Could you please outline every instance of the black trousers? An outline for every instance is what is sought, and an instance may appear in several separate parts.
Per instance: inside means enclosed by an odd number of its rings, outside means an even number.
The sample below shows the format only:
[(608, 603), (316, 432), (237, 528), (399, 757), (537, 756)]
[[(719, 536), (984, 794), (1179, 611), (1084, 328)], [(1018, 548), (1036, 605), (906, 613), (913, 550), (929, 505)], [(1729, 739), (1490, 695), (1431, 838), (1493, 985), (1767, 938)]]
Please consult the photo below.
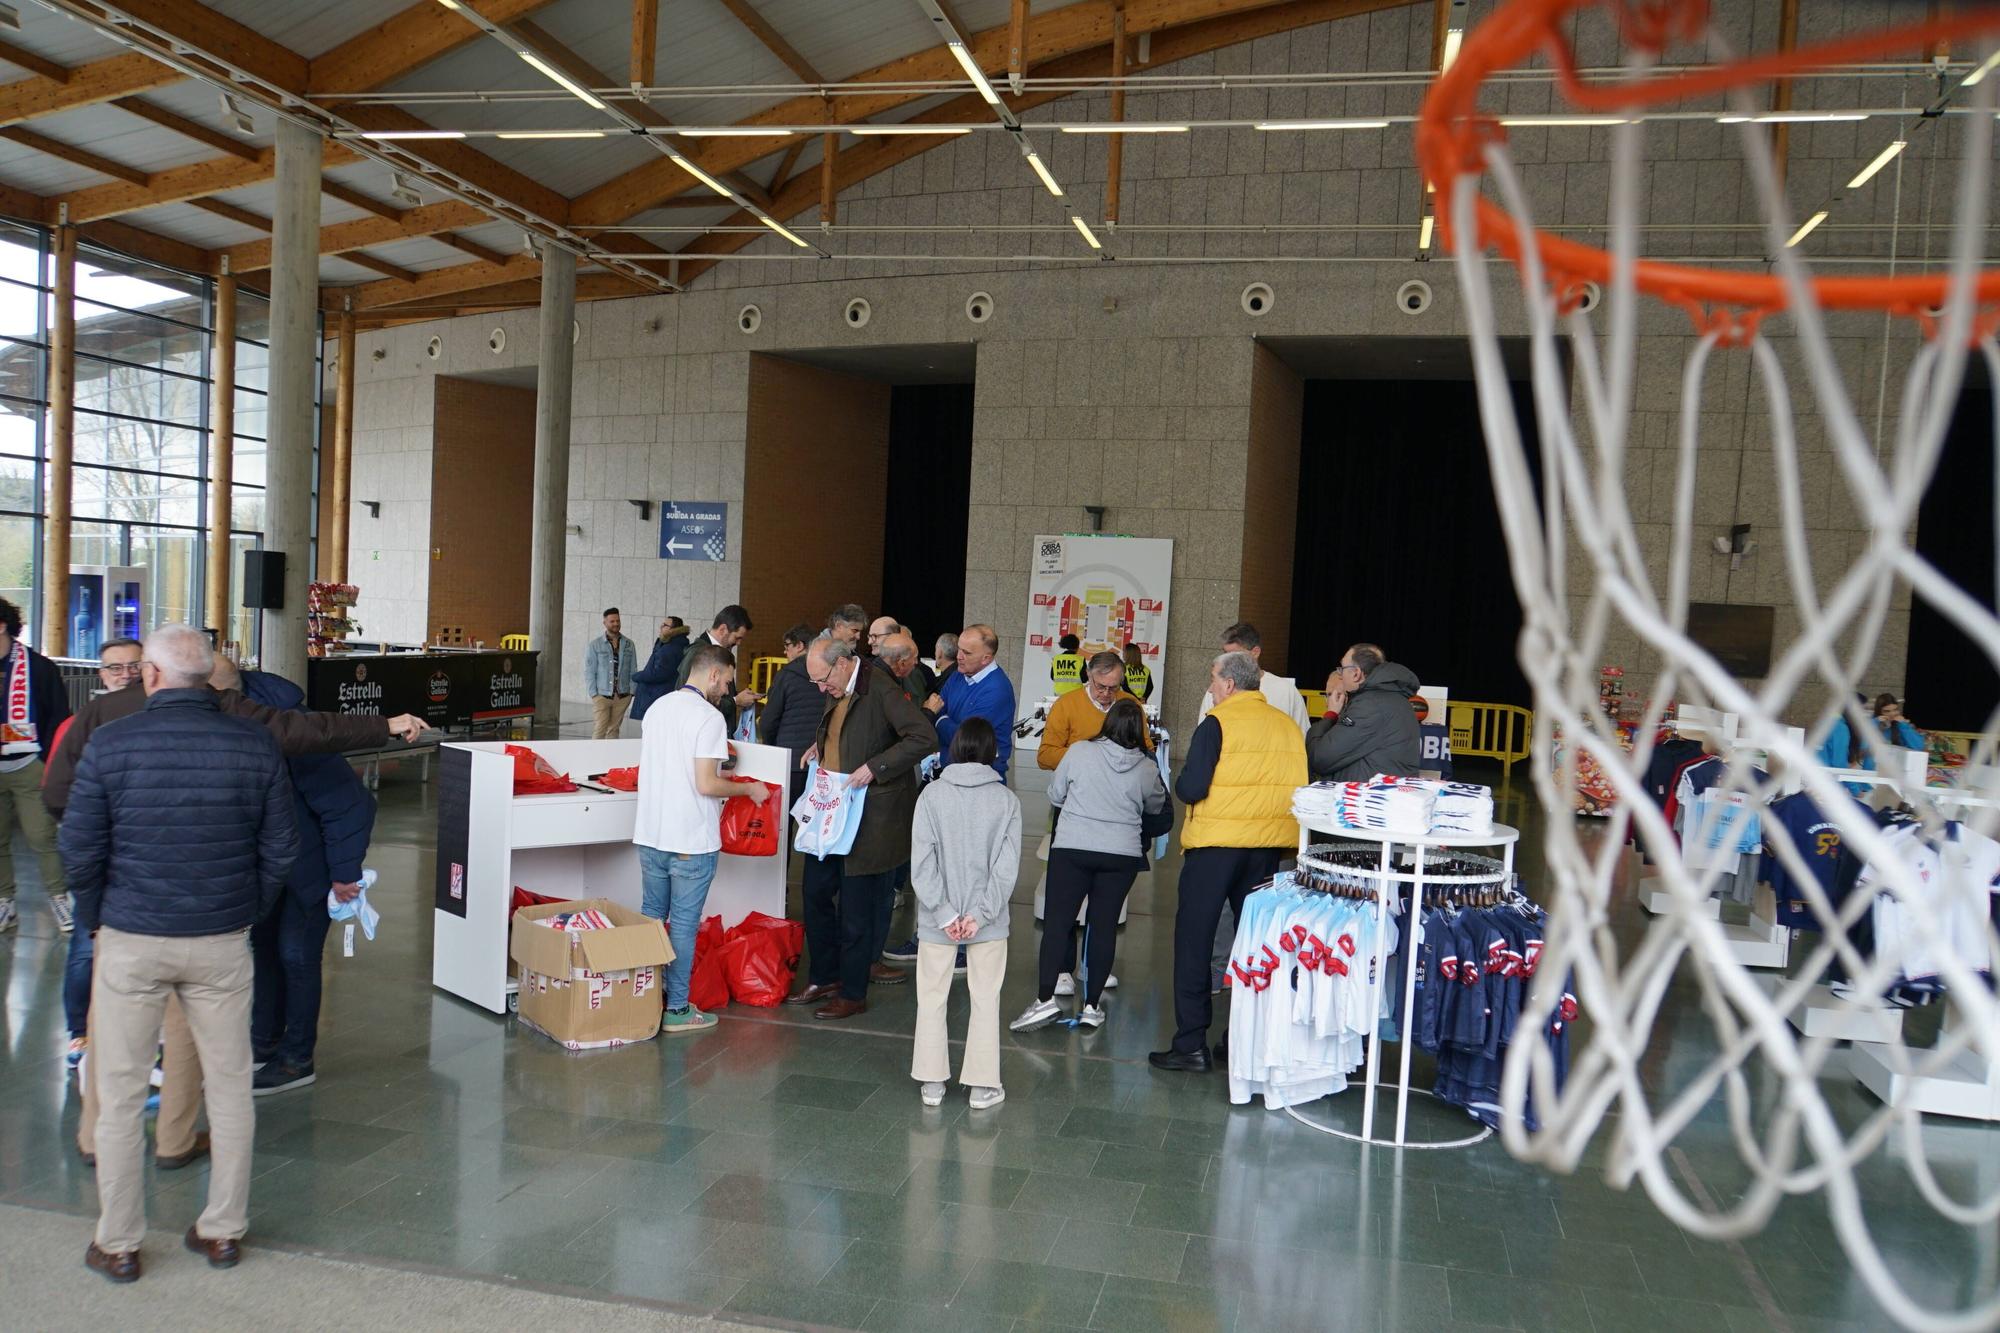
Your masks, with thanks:
[(839, 911), (843, 857), (833, 855), (823, 860), (806, 854), (803, 858), (801, 886), (802, 913), (807, 943), (809, 985), (815, 986), (832, 985), (840, 979), (841, 944)]
[(810, 985), (840, 984), (842, 997), (858, 1001), (867, 999), (869, 970), (885, 945), (899, 870), (860, 875), (847, 871), (845, 856), (830, 856), (823, 861), (807, 856), (802, 881), (802, 903), (809, 958), (808, 976)]
[(1175, 1050), (1185, 1053), (1205, 1049), (1212, 1017), (1211, 958), (1223, 904), (1228, 903), (1240, 918), (1244, 899), (1251, 890), (1276, 872), (1287, 853), (1285, 849), (1205, 847), (1185, 850), (1179, 881), (1179, 899), (1174, 934)]
[(1067, 848), (1051, 850), (1044, 907), (1043, 932), (1038, 958), (1038, 998), (1052, 999), (1059, 974), (1074, 967), (1076, 952), (1076, 916), (1086, 904), (1085, 1002), (1098, 1005), (1105, 980), (1113, 968), (1119, 913), (1143, 863), (1141, 858)]

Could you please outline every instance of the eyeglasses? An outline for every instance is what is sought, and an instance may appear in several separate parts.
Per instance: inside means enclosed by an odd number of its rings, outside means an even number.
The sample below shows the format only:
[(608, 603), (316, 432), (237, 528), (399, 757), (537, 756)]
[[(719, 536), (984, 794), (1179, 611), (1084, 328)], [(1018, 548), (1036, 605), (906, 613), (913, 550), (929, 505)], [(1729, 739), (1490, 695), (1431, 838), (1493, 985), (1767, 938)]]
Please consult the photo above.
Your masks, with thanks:
[(137, 675), (144, 664), (141, 660), (128, 663), (117, 663), (103, 664), (99, 667), (101, 672), (108, 675)]

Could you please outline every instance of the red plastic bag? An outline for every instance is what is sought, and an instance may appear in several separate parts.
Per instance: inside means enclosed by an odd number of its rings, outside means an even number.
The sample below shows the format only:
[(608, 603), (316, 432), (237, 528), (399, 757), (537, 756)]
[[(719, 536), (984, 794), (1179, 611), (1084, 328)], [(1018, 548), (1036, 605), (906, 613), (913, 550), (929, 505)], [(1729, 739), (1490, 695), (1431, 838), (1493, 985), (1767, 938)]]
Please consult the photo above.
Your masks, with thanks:
[(621, 791), (635, 792), (638, 788), (639, 770), (637, 766), (610, 769), (601, 776), (602, 784)]
[(536, 893), (517, 886), (512, 889), (509, 912), (510, 916), (522, 908), (553, 903), (566, 900), (559, 897)]
[(722, 956), (726, 939), (721, 918), (718, 914), (703, 920), (697, 934), (688, 1000), (698, 1009), (710, 1011), (726, 1007), (730, 999), (730, 992)]
[(732, 1001), (758, 1007), (779, 1006), (790, 992), (804, 944), (803, 924), (754, 912), (728, 932), (721, 953)]
[(722, 852), (742, 856), (776, 856), (780, 845), (780, 820), (786, 816), (782, 789), (772, 784), (756, 782), (768, 794), (761, 805), (744, 796), (731, 796), (725, 800), (721, 816)]
[(548, 762), (528, 747), (510, 744), (505, 747), (505, 752), (514, 758), (514, 795), (557, 794), (577, 791), (577, 786), (566, 775), (558, 773)]

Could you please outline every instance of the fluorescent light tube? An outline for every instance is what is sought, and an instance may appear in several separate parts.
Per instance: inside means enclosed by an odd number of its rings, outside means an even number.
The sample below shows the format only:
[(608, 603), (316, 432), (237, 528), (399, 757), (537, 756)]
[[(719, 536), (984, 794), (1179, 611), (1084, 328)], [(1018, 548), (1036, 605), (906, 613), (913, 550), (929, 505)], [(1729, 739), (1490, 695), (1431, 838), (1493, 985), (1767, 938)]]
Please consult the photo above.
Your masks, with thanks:
[(528, 64), (593, 108), (601, 110), (606, 109), (605, 104), (593, 94), (531, 52), (519, 49), (518, 54)]
[(688, 137), (791, 137), (795, 131), (779, 128), (723, 126), (719, 127), (675, 127), (671, 132)]
[(1092, 249), (1102, 249), (1101, 242), (1081, 216), (1072, 215), (1071, 220), (1073, 224)]
[(997, 106), (1001, 104), (1000, 96), (972, 56), (969, 50), (961, 41), (948, 42), (948, 48), (975, 86), (980, 95), (988, 104)]
[(1059, 198), (1064, 197), (1064, 191), (1043, 162), (1035, 152), (1029, 150), (1025, 155), (1028, 162), (1052, 195)]
[(1828, 218), (1828, 210), (1821, 209), (1800, 226), (1786, 243), (1786, 248), (1791, 248), (1796, 246)]
[(1987, 75), (2000, 65), (2000, 50), (1996, 50), (1970, 74), (1962, 82), (1961, 87), (1974, 87), (1983, 81)]
[(1419, 241), (1420, 250), (1429, 250), (1432, 244), (1435, 219), (1435, 215), (1427, 213), (1421, 221)]
[(1253, 127), (1260, 131), (1301, 131), (1387, 128), (1390, 123), (1387, 119), (1316, 119), (1257, 122)]
[(1756, 117), (1757, 123), (1797, 123), (1862, 121), (1868, 118), (1867, 112), (1787, 111), (1760, 114)]
[(771, 217), (758, 213), (758, 220), (765, 226), (785, 238), (796, 246), (803, 248), (809, 248), (808, 243)]
[(1857, 189), (1866, 183), (1897, 157), (1906, 146), (1906, 141), (1898, 139), (1889, 144), (1865, 167), (1847, 183), (1847, 189)]
[(1448, 29), (1445, 37), (1440, 65), (1440, 72), (1448, 69), (1456, 58), (1462, 42), (1464, 34), (1462, 29), (1455, 27)]
[(591, 139), (604, 137), (606, 132), (601, 130), (535, 130), (531, 131), (508, 131), (498, 132), (496, 137), (503, 140), (546, 140)]
[(1615, 126), (1627, 123), (1627, 118), (1604, 116), (1570, 116), (1557, 115), (1536, 117), (1503, 117), (1499, 123), (1504, 126), (1519, 127)]
[(446, 8), (453, 11), (460, 11), (462, 7), (458, 0), (438, 0), (438, 2)]
[(1173, 133), (1186, 133), (1190, 127), (1183, 124), (1108, 122), (1065, 125), (1059, 127), (1063, 133), (1078, 134)]
[(971, 127), (960, 125), (930, 125), (907, 123), (850, 126), (847, 132), (860, 136), (923, 135), (962, 135), (970, 132)]
[(371, 140), (423, 140), (462, 139), (466, 137), (463, 131), (431, 129), (433, 130), (397, 130), (363, 131), (359, 137)]
[(672, 154), (671, 158), (678, 166), (719, 195), (734, 200), (735, 192), (686, 158), (678, 154)]

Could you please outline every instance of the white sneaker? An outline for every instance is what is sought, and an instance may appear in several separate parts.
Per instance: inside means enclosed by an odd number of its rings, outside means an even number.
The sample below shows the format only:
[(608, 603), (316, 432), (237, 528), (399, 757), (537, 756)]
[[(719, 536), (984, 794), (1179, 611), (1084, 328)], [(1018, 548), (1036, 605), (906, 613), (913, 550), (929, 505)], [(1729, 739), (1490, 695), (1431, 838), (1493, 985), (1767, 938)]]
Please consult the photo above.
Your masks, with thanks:
[(946, 1086), (940, 1082), (931, 1081), (921, 1084), (920, 1093), (923, 1104), (927, 1107), (936, 1107), (940, 1106), (946, 1094)]
[(1079, 1023), (1084, 1026), (1095, 1028), (1103, 1025), (1106, 1020), (1105, 1010), (1100, 1006), (1086, 1004), (1081, 1010), (1078, 1016)]
[(975, 1087), (970, 1090), (969, 1101), (970, 1108), (974, 1110), (988, 1109), (1001, 1103), (1005, 1098), (1004, 1087)]
[(1113, 989), (1117, 988), (1119, 984), (1118, 977), (1114, 974), (1107, 974), (1104, 982), (1103, 989)]
[(0, 900), (0, 932), (12, 929), (17, 925), (18, 917), (16, 905), (12, 900)]
[(1054, 996), (1059, 997), (1070, 997), (1076, 993), (1076, 986), (1074, 976), (1066, 972), (1059, 975), (1054, 988)]
[(1009, 1026), (1012, 1031), (1020, 1032), (1038, 1029), (1054, 1021), (1061, 1013), (1060, 1007), (1052, 1000), (1037, 1000), (1029, 1005)]
[(72, 900), (67, 892), (49, 895), (50, 906), (60, 932), (64, 934), (72, 933), (74, 925)]

